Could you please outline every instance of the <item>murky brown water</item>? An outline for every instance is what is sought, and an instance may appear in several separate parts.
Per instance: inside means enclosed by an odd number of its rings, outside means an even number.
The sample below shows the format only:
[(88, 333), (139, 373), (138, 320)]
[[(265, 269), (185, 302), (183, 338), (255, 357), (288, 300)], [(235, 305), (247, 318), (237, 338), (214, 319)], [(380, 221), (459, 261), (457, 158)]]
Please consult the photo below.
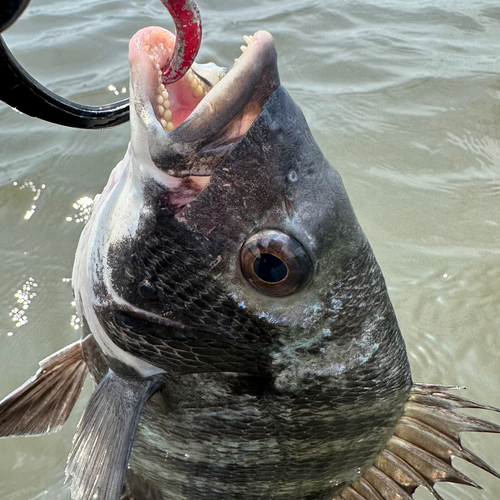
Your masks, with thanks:
[[(416, 381), (467, 385), (467, 396), (500, 407), (500, 250), (500, 8), (497, 2), (484, 0), (402, 1), (259, 1), (199, 0), (205, 36), (199, 60), (230, 65), (239, 52), (242, 36), (263, 28), (275, 34), (283, 83), (302, 106), (320, 146), (343, 177), (355, 209), (382, 265), (408, 349)], [(40, 122), (0, 105), (0, 397), (8, 393), (35, 371), (39, 360), (78, 337), (70, 281), (73, 256), (85, 215), (86, 199), (100, 192), (113, 166), (122, 158), (129, 138), (128, 125), (107, 131), (76, 131)], [(29, 8), (4, 37), (22, 63), (51, 89), (72, 99), (94, 104), (121, 98), (127, 86), (127, 42), (136, 30), (154, 24), (173, 26), (159, 1), (33, 0)], [(4, 500), (69, 499), (63, 472), (73, 432), (89, 391), (89, 386), (62, 433), (44, 437), (0, 440), (0, 494)], [(500, 496), (500, 481), (464, 464), (462, 469), (485, 487), (485, 492), (447, 485), (438, 488), (446, 498), (461, 500), (497, 500)], [(466, 436), (466, 443), (499, 470), (500, 436)], [(424, 490), (416, 495), (420, 500), (432, 498)]]

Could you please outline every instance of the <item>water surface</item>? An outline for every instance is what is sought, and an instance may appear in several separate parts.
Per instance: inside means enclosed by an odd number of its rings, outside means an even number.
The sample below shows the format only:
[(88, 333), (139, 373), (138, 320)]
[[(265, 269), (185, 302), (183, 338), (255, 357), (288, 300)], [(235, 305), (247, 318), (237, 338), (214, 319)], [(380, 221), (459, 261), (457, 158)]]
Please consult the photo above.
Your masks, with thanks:
[[(321, 148), (342, 175), (356, 212), (382, 266), (407, 345), (415, 381), (467, 385), (467, 396), (500, 407), (499, 331), (500, 327), (500, 8), (497, 2), (484, 0), (400, 1), (261, 1), (199, 0), (205, 35), (198, 61), (230, 65), (238, 55), (243, 36), (265, 28), (276, 37), (282, 81), (302, 107)], [(101, 190), (113, 166), (123, 157), (129, 138), (128, 124), (108, 131), (78, 131), (40, 122), (0, 104), (0, 396), (7, 394), (35, 371), (39, 360), (79, 337), (70, 283), (73, 256), (90, 199)], [(102, 104), (128, 95), (127, 43), (136, 30), (150, 25), (173, 26), (159, 0), (32, 0), (28, 9), (4, 37), (16, 56), (42, 83), (63, 96), (90, 104)], [(74, 430), (91, 388), (89, 384), (63, 432), (51, 436), (0, 440), (0, 493), (3, 500), (69, 500), (68, 488), (62, 486), (65, 462)], [(451, 485), (437, 487), (445, 498), (460, 500), (497, 500), (500, 496), (500, 481), (461, 463), (462, 470), (485, 487), (484, 492)], [(467, 436), (464, 442), (499, 470), (500, 436)], [(417, 499), (432, 498), (421, 490)]]

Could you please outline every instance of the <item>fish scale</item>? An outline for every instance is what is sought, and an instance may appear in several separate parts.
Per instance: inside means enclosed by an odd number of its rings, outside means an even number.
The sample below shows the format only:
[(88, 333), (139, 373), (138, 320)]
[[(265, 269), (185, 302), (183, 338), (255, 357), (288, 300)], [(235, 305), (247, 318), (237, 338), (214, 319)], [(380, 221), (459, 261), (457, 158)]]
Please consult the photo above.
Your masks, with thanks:
[[(171, 472), (168, 489), (173, 491), (167, 498), (176, 498), (177, 492), (184, 488), (186, 492), (178, 498), (211, 498), (209, 491), (224, 487), (229, 499), (245, 494), (252, 498), (262, 495), (271, 488), (275, 490), (273, 498), (287, 498), (299, 489), (315, 488), (315, 483), (324, 483), (324, 477), (342, 465), (366, 460), (367, 452), (380, 438), (377, 434), (377, 422), (381, 425), (381, 433), (388, 433), (387, 420), (373, 420), (375, 412), (356, 421), (358, 431), (368, 426), (375, 431), (371, 443), (369, 438), (363, 448), (354, 453), (349, 441), (360, 440), (357, 431), (350, 436), (342, 432), (352, 415), (346, 415), (342, 418), (332, 419), (331, 395), (316, 386), (298, 399), (295, 395), (275, 395), (271, 393), (257, 396), (247, 395), (243, 400), (240, 393), (231, 396), (230, 380), (215, 376), (192, 375), (193, 387), (182, 386), (179, 392), (197, 397), (191, 405), (184, 396), (178, 398), (183, 406), (175, 409), (168, 405), (172, 416), (168, 442), (169, 457), (176, 448), (180, 457), (173, 465), (171, 461), (162, 461)], [(134, 468), (134, 453), (146, 455), (147, 444), (141, 444), (144, 435), (155, 431), (157, 439), (165, 433), (164, 427), (153, 426), (153, 431), (140, 425), (131, 462)], [(154, 482), (158, 472), (158, 464), (152, 459), (137, 461), (139, 471)], [(206, 394), (213, 395), (216, 390), (223, 394), (207, 405)], [(247, 466), (248, 460), (256, 460), (256, 443), (259, 443), (258, 465)], [(189, 479), (194, 473), (198, 477), (199, 489)], [(354, 414), (363, 406), (359, 403), (350, 405)], [(195, 453), (200, 447), (204, 452), (204, 461)], [(187, 448), (195, 451), (189, 451), (189, 459), (182, 458)], [(252, 482), (253, 495), (247, 489), (248, 481)], [(156, 411), (148, 405), (144, 415)], [(173, 386), (168, 392), (170, 398), (174, 391)], [(338, 436), (329, 442), (328, 435)], [(332, 493), (329, 487), (325, 495)], [(373, 456), (378, 452), (371, 449)], [(149, 442), (154, 439), (144, 438)]]

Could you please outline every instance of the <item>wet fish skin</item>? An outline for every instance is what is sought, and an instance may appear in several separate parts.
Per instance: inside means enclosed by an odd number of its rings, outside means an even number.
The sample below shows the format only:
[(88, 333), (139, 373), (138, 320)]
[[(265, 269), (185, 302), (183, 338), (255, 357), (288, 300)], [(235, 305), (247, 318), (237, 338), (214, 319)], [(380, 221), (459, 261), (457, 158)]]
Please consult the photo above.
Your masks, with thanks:
[[(301, 111), (282, 86), (269, 98), (252, 128), (213, 174), (209, 186), (188, 206), (180, 222), (163, 202), (167, 193), (153, 180), (142, 188), (147, 195), (134, 238), (124, 238), (110, 249), (107, 259), (114, 291), (136, 310), (124, 310), (101, 289), (97, 314), (108, 335), (118, 347), (167, 371), (159, 376), (164, 388), (145, 405), (136, 435), (130, 463), (133, 471), (157, 487), (164, 499), (243, 498), (329, 499), (359, 477), (359, 471), (374, 461), (393, 432), (409, 394), (411, 379), (405, 348), (378, 264), (356, 219), (338, 174), (333, 170), (313, 140)], [(259, 294), (236, 273), (239, 251), (248, 236), (267, 227), (282, 231), (302, 242), (313, 256), (315, 271), (309, 287), (289, 297), (276, 299)], [(166, 325), (136, 311), (146, 311), (172, 322)]]

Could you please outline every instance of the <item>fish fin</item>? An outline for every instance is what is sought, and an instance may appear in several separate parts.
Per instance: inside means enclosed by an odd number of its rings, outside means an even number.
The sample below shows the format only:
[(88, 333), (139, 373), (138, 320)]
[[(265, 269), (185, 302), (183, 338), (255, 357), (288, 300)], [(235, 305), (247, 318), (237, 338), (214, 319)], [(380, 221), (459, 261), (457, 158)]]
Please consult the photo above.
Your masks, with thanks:
[(158, 389), (159, 385), (154, 379), (145, 379), (137, 377), (122, 377), (110, 369), (94, 391), (79, 422), (68, 459), (66, 470), (66, 480), (72, 475), (71, 488), (72, 500), (90, 500), (97, 497), (108, 500), (120, 500), (126, 471), (134, 437), (142, 409), (148, 398)]
[(29, 379), (0, 402), (0, 437), (15, 436), (32, 436), (45, 434), (58, 431), (67, 419), (80, 393), (87, 374), (87, 369), (82, 352), (82, 342), (78, 341), (62, 349), (43, 360), (39, 363), (40, 367), (34, 376)]
[(419, 384), (415, 384), (411, 390), (402, 415), (391, 438), (373, 465), (363, 473), (361, 478), (344, 489), (334, 500), (410, 500), (417, 487), (422, 486), (430, 492), (436, 500), (443, 500), (434, 488), (437, 482), (453, 482), (481, 489), (478, 484), (454, 468), (452, 461), (453, 457), (461, 458), (499, 478), (500, 474), (480, 458), (461, 445), (461, 432), (483, 432), (500, 433), (500, 425), (465, 414), (455, 412), (460, 409), (481, 409), (500, 412), (497, 408), (480, 404), (447, 392), (458, 387)]
[(126, 473), (125, 483), (122, 494), (121, 500), (162, 500), (162, 497), (158, 489), (128, 469)]

